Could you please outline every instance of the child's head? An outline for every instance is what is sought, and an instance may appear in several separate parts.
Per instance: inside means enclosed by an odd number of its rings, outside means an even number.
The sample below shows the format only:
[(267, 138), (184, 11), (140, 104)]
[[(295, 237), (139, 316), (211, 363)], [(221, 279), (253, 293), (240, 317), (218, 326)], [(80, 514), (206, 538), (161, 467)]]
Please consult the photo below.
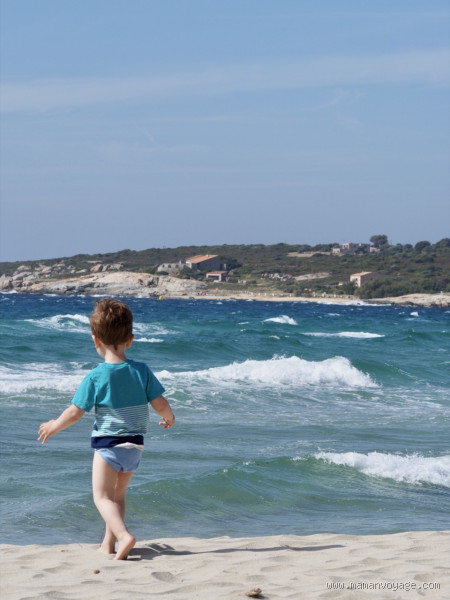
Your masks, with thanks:
[(120, 301), (112, 299), (104, 299), (96, 303), (95, 309), (90, 318), (91, 333), (107, 346), (114, 346), (116, 350), (118, 345), (128, 342), (132, 334), (132, 329), (133, 317), (130, 308), (124, 303)]

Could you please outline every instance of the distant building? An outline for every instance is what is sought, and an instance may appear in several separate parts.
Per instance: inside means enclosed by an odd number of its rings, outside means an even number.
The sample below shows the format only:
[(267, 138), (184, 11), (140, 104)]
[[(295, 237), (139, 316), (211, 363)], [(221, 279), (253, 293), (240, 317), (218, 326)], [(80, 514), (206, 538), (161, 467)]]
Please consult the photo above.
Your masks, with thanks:
[(369, 244), (348, 242), (339, 245), (332, 248), (332, 254), (337, 255), (351, 255), (376, 251), (380, 251)]
[(357, 273), (350, 275), (350, 282), (354, 282), (355, 283), (357, 287), (360, 287), (364, 284), (375, 279), (378, 279), (379, 277), (380, 276), (375, 273), (371, 272), (359, 272), (361, 273)]
[(189, 268), (193, 270), (203, 270), (220, 271), (226, 269), (226, 265), (222, 263), (220, 257), (217, 255), (198, 255), (185, 259), (185, 265)]
[(222, 271), (218, 270), (220, 271), (213, 271), (209, 272), (206, 274), (206, 278), (214, 282), (222, 282), (226, 280), (227, 271)]
[(165, 263), (164, 263), (158, 266), (157, 271), (158, 272), (165, 272), (171, 274), (176, 273), (182, 270), (186, 265), (184, 261), (181, 260), (177, 262)]
[(157, 272), (172, 274), (179, 273), (184, 268), (188, 268), (194, 271), (209, 271), (208, 278), (217, 281), (222, 281), (225, 279), (226, 271), (226, 264), (222, 263), (219, 255), (199, 255), (173, 262), (160, 264), (157, 268)]

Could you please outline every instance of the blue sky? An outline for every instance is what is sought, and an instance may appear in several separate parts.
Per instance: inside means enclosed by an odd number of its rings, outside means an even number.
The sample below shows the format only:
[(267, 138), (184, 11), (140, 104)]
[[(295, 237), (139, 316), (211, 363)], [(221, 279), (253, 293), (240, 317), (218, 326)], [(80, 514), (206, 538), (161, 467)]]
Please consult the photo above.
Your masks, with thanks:
[(353, 0), (19, 0), (1, 0), (1, 150), (0, 261), (31, 260), (119, 250), (211, 244), (367, 242), (373, 234), (386, 234), (391, 243), (435, 242), (450, 235), (450, 3), (446, 0)]

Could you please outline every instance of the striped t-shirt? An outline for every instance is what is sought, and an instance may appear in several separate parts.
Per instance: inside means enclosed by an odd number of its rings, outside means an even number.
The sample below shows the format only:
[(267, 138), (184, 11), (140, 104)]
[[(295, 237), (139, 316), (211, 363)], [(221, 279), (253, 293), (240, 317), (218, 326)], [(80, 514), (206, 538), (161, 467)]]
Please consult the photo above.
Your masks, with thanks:
[(146, 364), (129, 359), (124, 362), (116, 364), (103, 362), (86, 375), (72, 399), (72, 403), (85, 411), (89, 411), (95, 406), (95, 421), (92, 434), (94, 438), (110, 436), (126, 437), (146, 434), (148, 426), (149, 416), (148, 404), (164, 393), (164, 388)]

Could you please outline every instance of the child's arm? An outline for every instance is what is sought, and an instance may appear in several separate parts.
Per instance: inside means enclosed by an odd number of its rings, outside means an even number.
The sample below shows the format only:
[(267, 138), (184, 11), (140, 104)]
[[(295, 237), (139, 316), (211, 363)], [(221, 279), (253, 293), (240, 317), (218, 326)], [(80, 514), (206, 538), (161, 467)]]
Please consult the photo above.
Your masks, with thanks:
[(45, 444), (48, 438), (56, 434), (62, 430), (72, 425), (80, 419), (84, 415), (85, 411), (81, 409), (74, 404), (72, 404), (55, 420), (53, 419), (49, 421), (42, 423), (39, 428), (39, 434), (38, 441), (42, 440), (42, 444)]
[(162, 395), (151, 401), (152, 408), (161, 416), (162, 420), (159, 424), (162, 425), (165, 429), (173, 426), (175, 422), (175, 417), (169, 404), (167, 400)]

